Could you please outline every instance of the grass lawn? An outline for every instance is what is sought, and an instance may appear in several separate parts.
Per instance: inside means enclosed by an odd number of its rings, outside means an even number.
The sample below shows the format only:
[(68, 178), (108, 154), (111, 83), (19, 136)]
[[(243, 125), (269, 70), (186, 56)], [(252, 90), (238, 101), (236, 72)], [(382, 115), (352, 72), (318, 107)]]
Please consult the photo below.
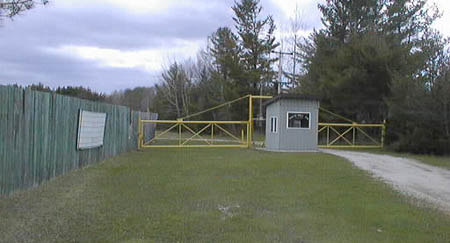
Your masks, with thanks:
[(407, 154), (402, 156), (412, 158), (417, 160), (434, 166), (443, 167), (449, 169), (450, 169), (450, 156), (444, 156), (426, 155), (417, 155)]
[(392, 151), (385, 149), (363, 149), (365, 150), (358, 149), (354, 149), (356, 150), (351, 150), (349, 151), (362, 152), (366, 152), (391, 155), (397, 157), (409, 158), (417, 160), (420, 162), (434, 166), (450, 169), (450, 156), (422, 155), (406, 153), (400, 153)]
[(408, 198), (400, 195), (381, 182), (373, 180), (365, 173), (344, 160), (327, 154), (315, 153), (273, 153), (242, 149), (155, 149), (126, 154), (85, 169), (65, 175), (34, 189), (16, 193), (9, 197), (0, 197), (0, 241), (5, 242), (236, 242), (450, 242), (450, 217), (430, 208), (417, 206)]

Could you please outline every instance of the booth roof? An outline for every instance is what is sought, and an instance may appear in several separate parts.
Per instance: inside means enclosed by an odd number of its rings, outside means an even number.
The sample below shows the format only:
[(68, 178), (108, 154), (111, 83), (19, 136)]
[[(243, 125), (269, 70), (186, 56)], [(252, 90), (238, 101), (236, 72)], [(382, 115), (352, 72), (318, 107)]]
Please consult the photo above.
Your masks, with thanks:
[(308, 95), (296, 94), (281, 94), (269, 100), (264, 103), (264, 106), (267, 106), (280, 100), (286, 99), (303, 100), (319, 101), (319, 98), (312, 96)]

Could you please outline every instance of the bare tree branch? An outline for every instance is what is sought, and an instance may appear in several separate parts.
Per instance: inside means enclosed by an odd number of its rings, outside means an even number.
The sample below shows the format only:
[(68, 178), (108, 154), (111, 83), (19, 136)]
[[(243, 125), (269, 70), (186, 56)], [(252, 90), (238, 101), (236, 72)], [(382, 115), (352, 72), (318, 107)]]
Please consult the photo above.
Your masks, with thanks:
[(0, 19), (5, 17), (10, 18), (12, 18), (20, 13), (33, 8), (34, 7), (38, 4), (42, 4), (43, 5), (47, 4), (50, 0), (42, 0), (38, 1), (34, 0), (0, 0)]

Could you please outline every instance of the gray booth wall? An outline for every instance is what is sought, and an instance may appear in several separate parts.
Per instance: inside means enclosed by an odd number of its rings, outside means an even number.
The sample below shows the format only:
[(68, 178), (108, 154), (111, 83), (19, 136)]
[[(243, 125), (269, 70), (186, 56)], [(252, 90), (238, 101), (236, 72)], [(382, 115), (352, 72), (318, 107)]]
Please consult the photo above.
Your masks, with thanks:
[[(317, 150), (318, 142), (318, 118), (319, 102), (314, 100), (298, 99), (282, 99), (270, 104), (266, 108), (266, 136), (265, 145), (267, 149), (272, 150), (303, 151)], [(309, 112), (311, 121), (309, 129), (287, 128), (287, 112)], [(270, 123), (273, 116), (278, 117), (278, 122), (277, 133), (272, 133), (270, 130)]]

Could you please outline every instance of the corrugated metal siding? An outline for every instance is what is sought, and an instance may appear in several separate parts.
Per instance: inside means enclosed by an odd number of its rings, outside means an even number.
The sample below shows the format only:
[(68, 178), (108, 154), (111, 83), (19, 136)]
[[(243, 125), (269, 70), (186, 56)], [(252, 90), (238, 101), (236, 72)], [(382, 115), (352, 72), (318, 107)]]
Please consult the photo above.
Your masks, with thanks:
[[(0, 194), (7, 194), (19, 189), (26, 188), (37, 185), (46, 180), (84, 166), (119, 154), (137, 148), (137, 132), (138, 120), (140, 112), (135, 112), (126, 107), (95, 102), (59, 95), (6, 86), (0, 86)], [(102, 147), (84, 150), (77, 150), (77, 144), (78, 115), (80, 109), (90, 111), (107, 113), (104, 143)]]
[[(270, 133), (270, 123), (266, 128), (266, 146), (268, 149), (291, 150), (317, 150), (318, 115), (319, 102), (306, 100), (283, 99), (268, 106), (267, 109), (267, 120), (269, 123), (271, 114), (277, 113), (279, 120), (277, 141), (274, 136)], [(311, 112), (311, 125), (310, 129), (287, 129), (287, 111), (302, 112)], [(278, 111), (272, 111), (272, 109), (278, 109)], [(277, 142), (278, 140), (278, 145), (272, 145)]]
[[(318, 116), (318, 108), (319, 104), (315, 101), (286, 99), (280, 101), (280, 117), (283, 117), (280, 120), (280, 132), (283, 139), (280, 139), (280, 149), (287, 150), (313, 150), (317, 149)], [(287, 129), (287, 111), (302, 112), (311, 112), (311, 125), (310, 129)]]

